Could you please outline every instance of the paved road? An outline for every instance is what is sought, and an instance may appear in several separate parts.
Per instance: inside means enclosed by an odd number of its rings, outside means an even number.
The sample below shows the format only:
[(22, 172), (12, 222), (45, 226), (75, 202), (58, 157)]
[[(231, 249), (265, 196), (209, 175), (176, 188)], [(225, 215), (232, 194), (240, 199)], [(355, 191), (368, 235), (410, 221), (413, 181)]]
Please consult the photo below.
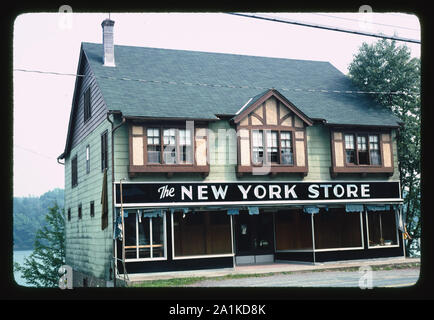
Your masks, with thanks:
[[(359, 287), (359, 282), (362, 286), (369, 287), (397, 287), (410, 286), (416, 283), (419, 277), (419, 268), (412, 268), (410, 269), (382, 270), (377, 271), (367, 270), (359, 272), (358, 271), (352, 272), (327, 271), (317, 272), (306, 272), (287, 274), (277, 274), (269, 276), (253, 277), (236, 279), (214, 280), (206, 280), (190, 285), (192, 287)], [(370, 280), (372, 274), (372, 283)]]

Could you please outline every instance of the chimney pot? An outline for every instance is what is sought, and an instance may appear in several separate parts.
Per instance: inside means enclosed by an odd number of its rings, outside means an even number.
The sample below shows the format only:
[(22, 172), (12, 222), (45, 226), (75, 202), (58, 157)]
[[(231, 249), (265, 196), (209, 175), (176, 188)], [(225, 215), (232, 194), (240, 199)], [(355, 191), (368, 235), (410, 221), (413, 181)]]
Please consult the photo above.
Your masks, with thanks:
[(102, 23), (101, 25), (103, 30), (103, 42), (104, 54), (103, 58), (104, 66), (116, 67), (115, 66), (114, 45), (114, 34), (113, 36), (114, 21), (109, 19), (105, 19)]

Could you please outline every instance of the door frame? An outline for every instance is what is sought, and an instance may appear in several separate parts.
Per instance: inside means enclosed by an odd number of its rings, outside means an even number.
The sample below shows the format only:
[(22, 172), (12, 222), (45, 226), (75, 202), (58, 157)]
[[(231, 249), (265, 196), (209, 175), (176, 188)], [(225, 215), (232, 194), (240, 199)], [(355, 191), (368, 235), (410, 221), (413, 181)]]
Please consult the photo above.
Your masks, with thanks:
[[(260, 212), (259, 215), (250, 215), (247, 213), (241, 213), (238, 215), (234, 215), (233, 230), (234, 248), (235, 264), (253, 264), (260, 263), (273, 262), (275, 253), (275, 221), (274, 212)], [(252, 219), (256, 220), (254, 227), (256, 232), (259, 226), (261, 225), (259, 219), (260, 215), (270, 215), (271, 220), (271, 224), (269, 227), (271, 246), (270, 250), (259, 250), (239, 251), (240, 235), (240, 214), (249, 219), (248, 227), (252, 227)]]

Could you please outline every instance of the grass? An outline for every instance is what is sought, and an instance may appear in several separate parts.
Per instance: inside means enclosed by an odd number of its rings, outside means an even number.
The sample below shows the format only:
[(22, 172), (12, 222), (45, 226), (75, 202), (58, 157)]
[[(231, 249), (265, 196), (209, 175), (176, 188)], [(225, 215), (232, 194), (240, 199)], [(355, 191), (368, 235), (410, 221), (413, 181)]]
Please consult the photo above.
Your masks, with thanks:
[[(263, 277), (268, 277), (279, 274), (287, 275), (297, 273), (326, 272), (354, 272), (359, 270), (359, 267), (344, 267), (340, 268), (320, 269), (298, 271), (276, 272), (256, 274), (229, 274), (224, 276), (208, 277), (193, 277), (179, 278), (156, 280), (150, 280), (132, 284), (130, 287), (182, 287), (194, 284), (206, 280), (218, 281), (232, 279)], [(375, 271), (416, 268), (420, 268), (420, 263), (403, 263), (401, 264), (395, 264), (375, 266), (371, 266), (372, 270)]]

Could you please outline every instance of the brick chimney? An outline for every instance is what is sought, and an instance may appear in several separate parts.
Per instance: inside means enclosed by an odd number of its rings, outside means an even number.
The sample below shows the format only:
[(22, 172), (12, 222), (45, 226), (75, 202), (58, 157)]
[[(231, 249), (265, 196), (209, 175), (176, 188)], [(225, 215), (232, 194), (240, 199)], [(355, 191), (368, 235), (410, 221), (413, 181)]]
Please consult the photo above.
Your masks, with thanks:
[(104, 66), (115, 67), (114, 45), (114, 37), (113, 33), (114, 21), (109, 19), (105, 19), (102, 23), (103, 35), (103, 40), (104, 54), (103, 58)]

